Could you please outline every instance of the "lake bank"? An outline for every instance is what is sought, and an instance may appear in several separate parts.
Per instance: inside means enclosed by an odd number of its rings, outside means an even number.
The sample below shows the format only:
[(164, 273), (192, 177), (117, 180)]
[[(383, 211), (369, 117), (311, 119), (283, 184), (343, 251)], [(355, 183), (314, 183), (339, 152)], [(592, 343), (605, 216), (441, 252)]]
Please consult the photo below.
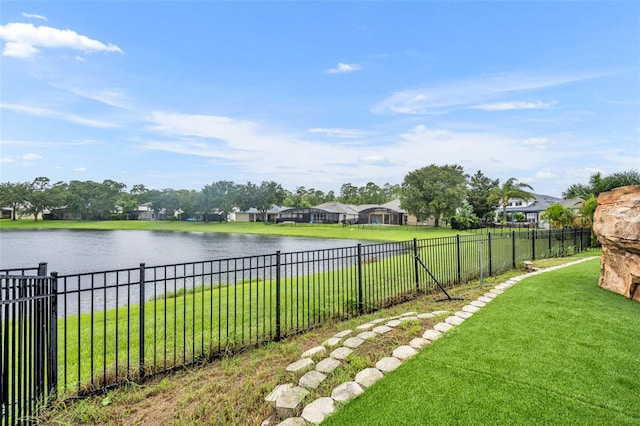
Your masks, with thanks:
[(181, 232), (192, 232), (265, 235), (315, 238), (332, 239), (348, 239), (374, 241), (404, 241), (416, 238), (435, 238), (455, 235), (459, 233), (468, 233), (453, 230), (449, 227), (436, 228), (424, 226), (412, 226), (352, 225), (348, 226), (338, 225), (306, 224), (287, 225), (239, 222), (214, 223), (173, 221), (36, 221), (28, 219), (16, 220), (0, 220), (0, 229), (23, 229), (27, 230), (44, 229), (120, 230), (174, 231)]

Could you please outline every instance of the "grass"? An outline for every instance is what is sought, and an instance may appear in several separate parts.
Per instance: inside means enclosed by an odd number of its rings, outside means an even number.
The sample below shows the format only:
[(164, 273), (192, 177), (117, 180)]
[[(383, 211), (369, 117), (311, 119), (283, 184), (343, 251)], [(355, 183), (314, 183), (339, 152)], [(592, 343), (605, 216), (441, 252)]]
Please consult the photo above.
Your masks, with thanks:
[[(202, 365), (197, 365), (156, 377), (140, 385), (134, 383), (77, 401), (72, 400), (60, 401), (38, 419), (38, 423), (46, 425), (83, 424), (167, 424), (257, 425), (274, 414), (274, 409), (264, 402), (264, 397), (278, 384), (297, 381), (298, 377), (285, 371), (286, 366), (299, 358), (301, 353), (319, 344), (337, 332), (355, 327), (374, 319), (392, 316), (411, 311), (428, 312), (444, 309), (455, 311), (472, 299), (487, 291), (488, 285), (494, 285), (522, 272), (510, 271), (500, 276), (486, 277), (482, 289), (476, 280), (450, 291), (453, 296), (463, 296), (467, 300), (441, 303), (434, 301), (441, 296), (425, 295), (402, 304), (357, 318), (323, 324), (303, 334), (293, 335), (278, 343), (269, 343)], [(355, 350), (346, 363), (328, 377), (321, 387), (308, 396), (307, 403), (320, 396), (328, 396), (334, 387), (346, 380), (351, 380), (356, 372), (390, 354), (395, 347), (406, 343), (444, 317), (408, 324), (364, 344)], [(571, 260), (570, 258), (537, 260), (535, 266), (546, 267)]]
[(237, 233), (321, 238), (329, 238), (380, 241), (403, 241), (415, 238), (431, 238), (471, 233), (477, 233), (480, 231), (455, 231), (448, 227), (435, 228), (430, 226), (393, 226), (355, 225), (351, 226), (312, 224), (285, 225), (239, 222), (214, 223), (175, 221), (89, 221), (59, 220), (37, 221), (24, 219), (15, 221), (3, 219), (0, 223), (0, 229), (74, 229), (97, 230), (139, 230), (162, 231)]
[(637, 404), (640, 393), (639, 350), (637, 335), (637, 322), (640, 317), (640, 304), (598, 287), (599, 263), (593, 260), (568, 268), (529, 278), (511, 289), (473, 317), (409, 361), (328, 419), (325, 425), (408, 425), (431, 424), (640, 424), (640, 415)]

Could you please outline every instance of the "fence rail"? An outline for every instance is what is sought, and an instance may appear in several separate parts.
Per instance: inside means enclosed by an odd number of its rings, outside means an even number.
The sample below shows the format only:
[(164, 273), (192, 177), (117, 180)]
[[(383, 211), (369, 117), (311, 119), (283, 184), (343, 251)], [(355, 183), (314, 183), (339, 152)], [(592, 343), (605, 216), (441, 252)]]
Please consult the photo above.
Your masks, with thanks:
[[(51, 342), (49, 359), (57, 362), (46, 371), (57, 373), (48, 383), (61, 396), (83, 395), (127, 381), (137, 380), (186, 365), (212, 359), (262, 342), (275, 341), (312, 328), (324, 322), (364, 314), (426, 294), (446, 290), (479, 277), (481, 273), (492, 275), (514, 268), (524, 260), (563, 255), (581, 251), (589, 246), (591, 229), (560, 230), (478, 234), (308, 251), (155, 266), (140, 265), (133, 268), (68, 275), (52, 274), (48, 279), (56, 290), (48, 301), (53, 304), (46, 314), (34, 319), (47, 322)], [(3, 324), (2, 353), (16, 346), (17, 314), (7, 314), (9, 307), (22, 303), (22, 296), (4, 290), (10, 278), (1, 271)], [(16, 394), (8, 390), (2, 394), (3, 413), (15, 405)], [(17, 365), (3, 363), (2, 368), (14, 375)], [(43, 263), (37, 268), (25, 268), (23, 273), (43, 270)]]

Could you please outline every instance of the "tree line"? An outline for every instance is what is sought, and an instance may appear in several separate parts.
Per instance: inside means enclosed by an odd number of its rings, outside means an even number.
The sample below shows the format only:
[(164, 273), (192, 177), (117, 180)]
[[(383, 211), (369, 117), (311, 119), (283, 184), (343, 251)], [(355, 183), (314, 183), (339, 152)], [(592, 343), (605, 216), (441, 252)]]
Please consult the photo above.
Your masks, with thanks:
[[(81, 220), (104, 220), (116, 218), (128, 219), (143, 204), (148, 203), (157, 216), (162, 210), (168, 218), (187, 219), (199, 214), (205, 221), (226, 219), (228, 214), (237, 209), (242, 212), (255, 207), (264, 217), (273, 205), (306, 208), (333, 201), (356, 205), (369, 204), (379, 205), (399, 198), (401, 207), (421, 221), (433, 217), (438, 227), (442, 218), (450, 219), (463, 228), (475, 227), (481, 220), (493, 220), (496, 210), (501, 208), (503, 221), (507, 222), (507, 202), (514, 198), (529, 200), (533, 198), (532, 187), (511, 177), (504, 181), (489, 178), (480, 170), (468, 176), (460, 165), (437, 165), (433, 164), (408, 173), (401, 184), (385, 184), (381, 186), (371, 182), (359, 187), (348, 182), (342, 185), (338, 194), (301, 186), (290, 192), (275, 181), (239, 184), (227, 180), (211, 182), (199, 190), (151, 189), (142, 184), (134, 185), (128, 192), (125, 184), (111, 180), (100, 182), (88, 181), (52, 182), (46, 177), (37, 177), (32, 182), (0, 183), (0, 206), (11, 208), (13, 220), (21, 216), (42, 217), (45, 211), (65, 207), (74, 218)], [(588, 218), (589, 209), (595, 210), (597, 194), (624, 185), (640, 185), (640, 174), (634, 170), (604, 176), (598, 173), (591, 176), (589, 183), (572, 184), (562, 195), (566, 198), (580, 197), (585, 200), (583, 207)], [(557, 208), (548, 216), (551, 224), (566, 224), (577, 217), (562, 209)]]

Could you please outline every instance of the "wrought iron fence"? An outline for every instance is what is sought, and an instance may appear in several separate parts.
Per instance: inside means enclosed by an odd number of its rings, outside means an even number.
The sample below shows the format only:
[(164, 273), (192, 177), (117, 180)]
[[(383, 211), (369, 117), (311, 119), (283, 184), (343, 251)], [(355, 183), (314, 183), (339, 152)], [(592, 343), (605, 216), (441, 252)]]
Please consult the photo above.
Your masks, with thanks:
[[(478, 234), (356, 246), (352, 247), (265, 255), (156, 266), (140, 265), (134, 268), (66, 275), (52, 274), (50, 278), (57, 287), (57, 305), (49, 310), (48, 324), (57, 324), (50, 332), (57, 335), (57, 347), (50, 359), (56, 359), (57, 393), (69, 396), (81, 395), (191, 364), (219, 357), (249, 346), (280, 339), (312, 328), (324, 322), (351, 317), (409, 300), (417, 295), (443, 291), (477, 278), (481, 274), (494, 275), (516, 267), (523, 260), (562, 255), (581, 251), (589, 246), (591, 229), (560, 230)], [(17, 342), (13, 335), (4, 333), (2, 343), (3, 352)], [(2, 291), (3, 305), (16, 302), (15, 294)], [(13, 404), (12, 395), (3, 393), (3, 411)], [(16, 327), (11, 316), (5, 316), (3, 326)], [(3, 369), (16, 369), (15, 365), (3, 364)]]

